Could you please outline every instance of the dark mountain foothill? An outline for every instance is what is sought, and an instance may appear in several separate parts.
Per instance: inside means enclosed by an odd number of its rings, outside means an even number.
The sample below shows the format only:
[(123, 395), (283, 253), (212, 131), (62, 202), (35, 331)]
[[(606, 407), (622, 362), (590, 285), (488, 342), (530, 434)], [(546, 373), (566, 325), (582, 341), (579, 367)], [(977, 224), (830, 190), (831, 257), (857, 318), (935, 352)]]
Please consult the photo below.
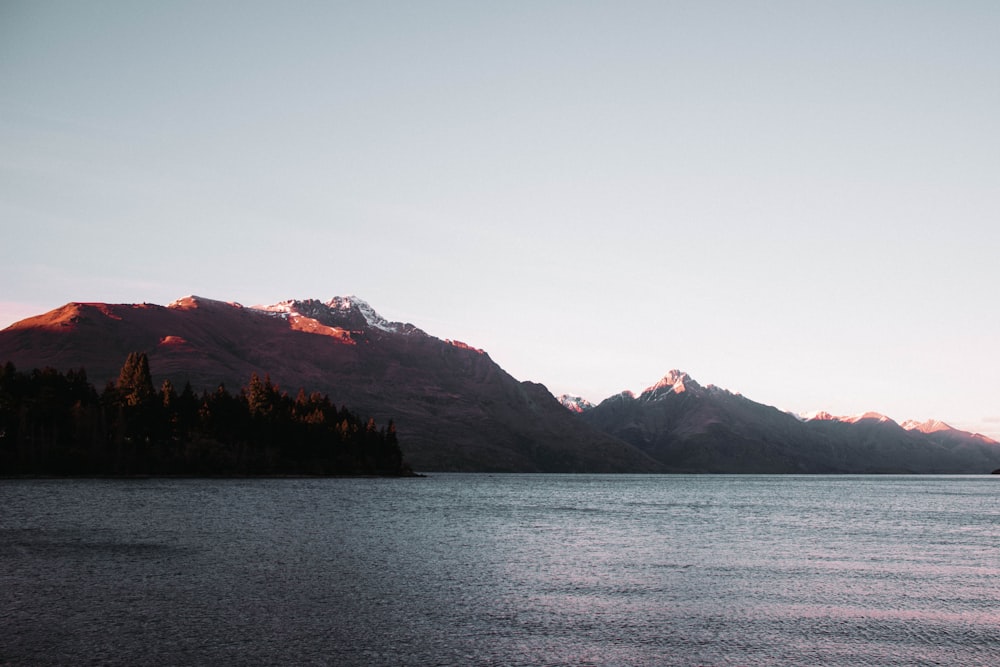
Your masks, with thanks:
[(117, 378), (123, 361), (131, 351), (146, 351), (155, 387), (167, 379), (177, 388), (189, 383), (198, 392), (240, 387), (255, 373), (294, 397), (300, 388), (328, 395), (331, 401), (382, 423), (394, 420), (403, 454), (414, 469), (424, 471), (566, 472), (857, 473), (983, 473), (1000, 467), (1000, 443), (936, 423), (903, 427), (883, 418), (804, 420), (713, 386), (704, 387), (676, 370), (638, 396), (625, 392), (593, 405), (566, 395), (557, 399), (541, 384), (518, 381), (496, 364), (487, 353), (465, 343), (433, 337), (411, 324), (387, 321), (362, 300), (353, 297), (297, 301), (253, 307), (190, 296), (167, 305), (75, 303), (17, 323), (0, 332), (0, 362), (11, 361), (18, 368), (84, 369), (97, 387)]

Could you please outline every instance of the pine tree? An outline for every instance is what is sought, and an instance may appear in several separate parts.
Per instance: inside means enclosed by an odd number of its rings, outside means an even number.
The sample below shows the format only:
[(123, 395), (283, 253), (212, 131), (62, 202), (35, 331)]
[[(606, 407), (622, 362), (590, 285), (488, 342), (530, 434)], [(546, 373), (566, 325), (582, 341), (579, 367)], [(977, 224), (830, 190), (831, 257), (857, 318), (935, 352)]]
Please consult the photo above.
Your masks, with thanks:
[(274, 395), (276, 393), (268, 375), (262, 381), (256, 373), (253, 373), (246, 391), (246, 398), (250, 414), (254, 416), (269, 416), (273, 409)]
[(117, 386), (121, 400), (126, 406), (133, 407), (143, 405), (151, 401), (155, 395), (147, 356), (145, 352), (140, 353), (132, 352), (128, 356), (120, 372)]
[(167, 410), (171, 410), (175, 407), (177, 396), (172, 384), (169, 379), (165, 379), (161, 386), (161, 394), (163, 407)]

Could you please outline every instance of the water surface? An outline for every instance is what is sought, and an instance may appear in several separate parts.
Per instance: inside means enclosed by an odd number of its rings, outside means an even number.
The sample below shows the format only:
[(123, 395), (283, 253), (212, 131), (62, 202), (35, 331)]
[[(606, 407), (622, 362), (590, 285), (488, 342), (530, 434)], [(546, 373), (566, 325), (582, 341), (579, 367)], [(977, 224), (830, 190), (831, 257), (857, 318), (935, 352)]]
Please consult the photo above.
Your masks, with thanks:
[(0, 664), (86, 664), (555, 665), (1000, 665), (1000, 504), (996, 477), (470, 475), (440, 474), (423, 479), (103, 480), (0, 481)]

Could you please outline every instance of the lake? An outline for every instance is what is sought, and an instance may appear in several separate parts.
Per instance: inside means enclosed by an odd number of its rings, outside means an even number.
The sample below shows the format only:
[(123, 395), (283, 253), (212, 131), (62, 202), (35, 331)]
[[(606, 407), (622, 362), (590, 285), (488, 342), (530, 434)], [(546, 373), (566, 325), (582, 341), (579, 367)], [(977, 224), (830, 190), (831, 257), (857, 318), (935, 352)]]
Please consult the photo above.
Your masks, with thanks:
[(888, 476), (679, 476), (434, 474), (422, 479), (101, 480), (0, 480), (0, 665), (231, 665), (839, 665), (1000, 665), (1000, 477)]

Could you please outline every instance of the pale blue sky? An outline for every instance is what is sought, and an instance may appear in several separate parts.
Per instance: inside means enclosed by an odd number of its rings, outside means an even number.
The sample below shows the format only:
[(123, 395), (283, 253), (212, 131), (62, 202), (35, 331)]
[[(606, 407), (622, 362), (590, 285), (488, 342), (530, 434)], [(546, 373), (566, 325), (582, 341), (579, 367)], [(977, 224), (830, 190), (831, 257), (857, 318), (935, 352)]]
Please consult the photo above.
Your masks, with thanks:
[(248, 304), (356, 293), (385, 316), (484, 348), (513, 375), (594, 400), (651, 384), (672, 368), (787, 410), (881, 411), (898, 420), (938, 418), (1000, 437), (1000, 127), (1000, 2), (353, 2), (1, 2), (0, 10), (0, 326), (69, 301), (165, 302), (190, 293)]

